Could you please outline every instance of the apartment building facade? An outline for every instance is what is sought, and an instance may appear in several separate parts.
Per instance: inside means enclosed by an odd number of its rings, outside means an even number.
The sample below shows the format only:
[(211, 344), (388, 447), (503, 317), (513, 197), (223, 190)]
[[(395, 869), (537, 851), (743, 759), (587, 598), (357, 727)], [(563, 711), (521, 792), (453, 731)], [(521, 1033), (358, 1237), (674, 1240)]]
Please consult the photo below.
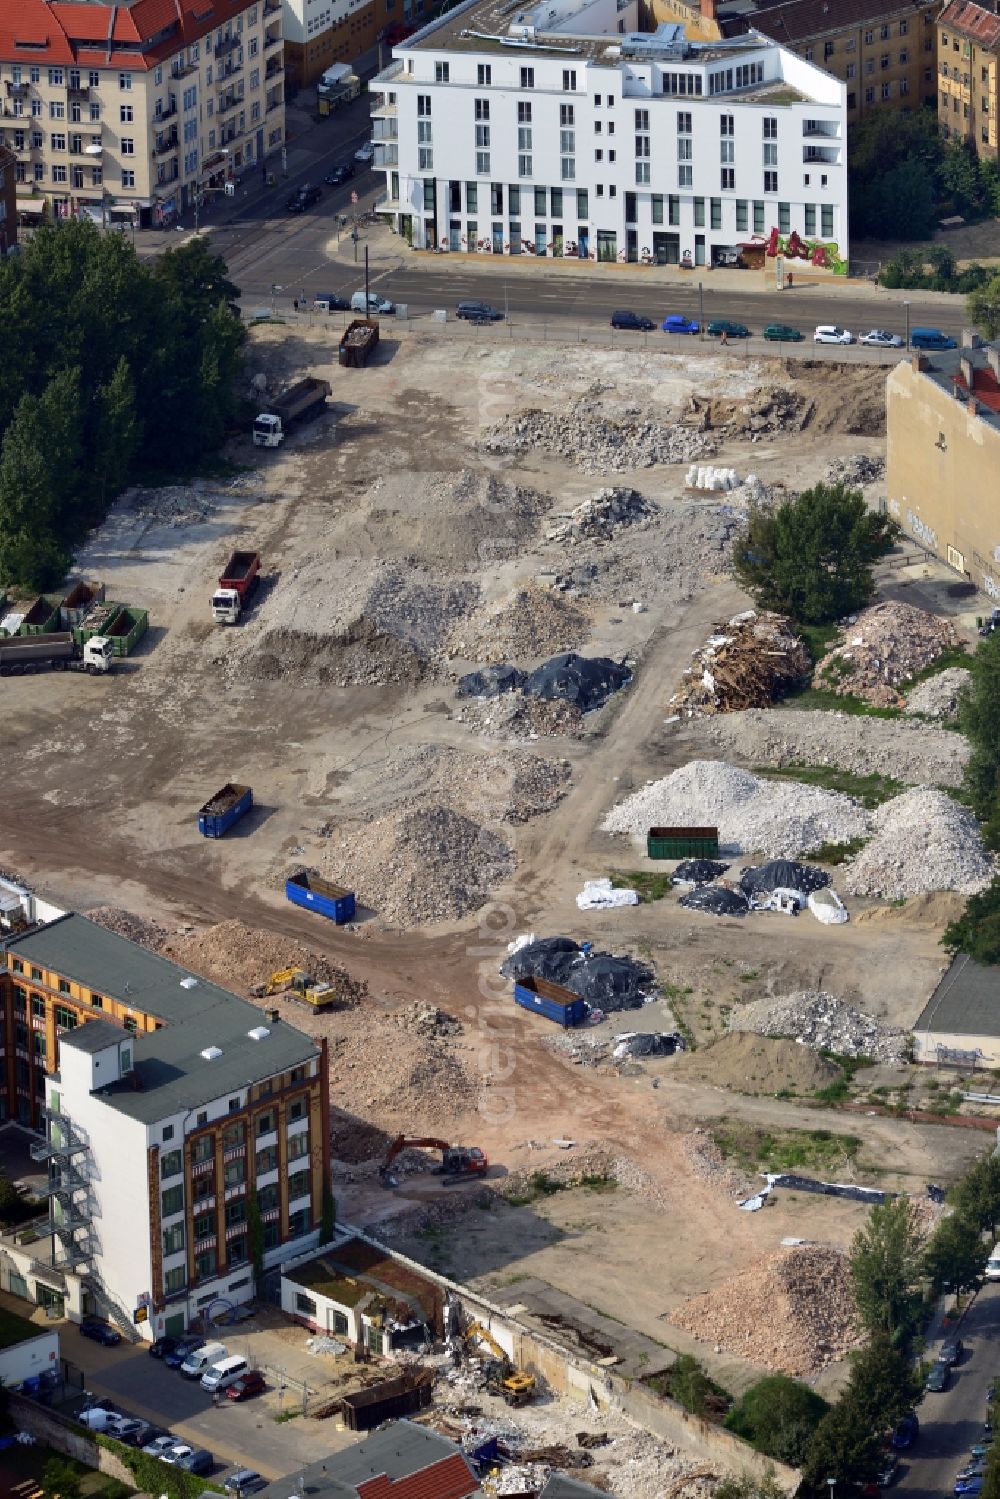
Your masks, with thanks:
[(262, 168), (266, 157), (282, 147), (285, 136), (281, 0), (125, 0), (115, 5), (69, 0), (0, 0), (0, 140), (16, 155), (17, 209), (25, 218), (87, 216), (107, 225), (153, 226), (168, 223), (208, 195), (223, 191), (245, 172)]
[[(93, 1311), (109, 1317), (133, 1337), (178, 1333), (218, 1298), (238, 1303), (260, 1293), (259, 1276), (318, 1243), (330, 1202), (328, 1068), (326, 1048), (290, 1024), (73, 913), (7, 938), (0, 982), (7, 1084), (6, 1110), (43, 1135), (31, 1154), (49, 1166), (48, 1248), (33, 1252), (32, 1264), (46, 1295), (73, 1316)], [(31, 1121), (22, 1106), (26, 1079), (31, 1087)]]
[(16, 158), (8, 148), (0, 144), (0, 258), (4, 257), (17, 243), (16, 190)]
[(833, 270), (845, 267), (848, 253), (845, 88), (821, 69), (761, 36), (726, 44), (690, 44), (678, 26), (638, 34), (636, 0), (559, 0), (516, 16), (498, 0), (468, 0), (394, 49), (394, 62), (373, 81), (374, 167), (386, 171), (386, 194), (377, 206), (415, 246), (440, 250), (673, 263), (695, 267), (732, 264), (741, 244), (769, 245)]
[[(416, 0), (283, 0), (283, 16), (285, 67), (289, 86), (295, 88), (313, 85), (326, 69), (338, 63), (352, 64), (363, 54), (374, 48), (395, 26), (403, 24), (404, 8), (409, 11)], [(423, 12), (424, 0), (419, 0), (419, 10)]]
[(1000, 112), (1000, 16), (970, 0), (950, 0), (938, 17), (937, 28), (938, 93), (938, 117), (943, 132), (947, 137), (964, 141), (974, 148), (978, 156), (996, 162), (1000, 159), (1000, 134), (997, 129)]

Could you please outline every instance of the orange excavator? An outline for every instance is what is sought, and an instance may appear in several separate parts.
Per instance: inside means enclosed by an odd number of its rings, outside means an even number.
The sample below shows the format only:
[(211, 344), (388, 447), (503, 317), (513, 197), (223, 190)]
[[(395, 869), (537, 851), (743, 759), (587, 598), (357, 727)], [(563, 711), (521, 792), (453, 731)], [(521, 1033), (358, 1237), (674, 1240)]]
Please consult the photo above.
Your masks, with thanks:
[(489, 1168), (489, 1160), (482, 1150), (475, 1146), (453, 1145), (444, 1140), (428, 1137), (408, 1137), (399, 1134), (392, 1142), (380, 1168), (380, 1175), (387, 1184), (391, 1184), (391, 1166), (402, 1150), (409, 1148), (432, 1148), (442, 1151), (442, 1164), (435, 1170), (450, 1183), (470, 1177), (480, 1177), (485, 1175)]

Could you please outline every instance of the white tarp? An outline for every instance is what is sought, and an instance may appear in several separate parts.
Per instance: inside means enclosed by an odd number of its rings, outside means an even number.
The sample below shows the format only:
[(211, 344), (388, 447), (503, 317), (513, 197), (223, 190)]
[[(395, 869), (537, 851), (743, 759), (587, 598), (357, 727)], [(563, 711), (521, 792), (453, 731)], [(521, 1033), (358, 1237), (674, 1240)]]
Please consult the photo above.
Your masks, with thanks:
[(835, 891), (828, 887), (810, 893), (807, 902), (809, 909), (816, 919), (825, 924), (845, 924), (849, 919), (848, 913)]
[(610, 878), (600, 878), (585, 882), (583, 890), (576, 897), (577, 907), (582, 910), (630, 906), (639, 904), (639, 896), (635, 890), (613, 887)]

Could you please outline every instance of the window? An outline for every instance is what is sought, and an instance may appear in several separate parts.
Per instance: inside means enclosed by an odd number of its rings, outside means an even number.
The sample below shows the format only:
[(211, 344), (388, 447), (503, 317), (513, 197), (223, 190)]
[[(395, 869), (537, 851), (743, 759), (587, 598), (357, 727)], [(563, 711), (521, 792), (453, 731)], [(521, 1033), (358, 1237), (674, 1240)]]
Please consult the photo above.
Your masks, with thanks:
[(816, 232), (816, 206), (813, 204), (804, 204), (804, 231), (807, 236), (813, 236)]
[(662, 225), (664, 221), (664, 200), (662, 195), (652, 195), (650, 200), (651, 204), (651, 220), (654, 225), (658, 224)]
[(48, 81), (50, 86), (61, 87), (64, 85), (64, 70), (60, 67), (48, 68)]
[(904, 78), (899, 81), (899, 93), (901, 97), (909, 95), (909, 84), (908, 79)]
[(418, 144), (429, 145), (432, 141), (432, 122), (428, 120), (418, 120), (417, 125), (417, 138)]
[(834, 231), (834, 211), (832, 205), (821, 205), (821, 233), (824, 238), (832, 238)]
[(292, 1239), (304, 1236), (311, 1231), (311, 1213), (309, 1208), (304, 1208), (289, 1217), (288, 1237)]
[(754, 200), (753, 205), (753, 232), (756, 234), (763, 234), (765, 225), (765, 203), (761, 200)]
[(870, 29), (865, 31), (864, 36), (864, 44), (868, 46), (872, 45), (874, 38), (874, 32)]
[(763, 164), (766, 166), (777, 166), (778, 157), (776, 143), (765, 142), (763, 146)]
[(295, 1306), (296, 1312), (309, 1317), (315, 1319), (317, 1311), (317, 1306), (316, 1302), (303, 1292), (297, 1292), (295, 1300)]
[(644, 133), (649, 131), (649, 111), (646, 109), (635, 109), (635, 131)]
[(433, 151), (429, 147), (418, 147), (418, 169), (421, 171), (433, 171)]
[(164, 1275), (164, 1293), (169, 1296), (185, 1289), (186, 1283), (186, 1267), (182, 1265), (166, 1271)]
[(310, 1195), (310, 1173), (306, 1170), (290, 1175), (288, 1179), (288, 1199), (290, 1203), (296, 1199)]
[(539, 218), (544, 218), (547, 212), (546, 191), (545, 187), (535, 187), (534, 192), (534, 215)]
[(575, 91), (577, 84), (577, 75), (575, 70), (563, 70), (562, 79), (562, 87), (563, 91)]
[(185, 1241), (184, 1223), (182, 1222), (163, 1230), (163, 1252), (165, 1256), (179, 1252), (184, 1249)]
[(678, 226), (680, 222), (680, 201), (679, 196), (672, 194), (668, 196), (668, 221), (671, 226)]
[(693, 154), (693, 142), (690, 138), (682, 137), (678, 137), (677, 144), (677, 156), (679, 161), (691, 161)]
[(571, 156), (563, 156), (560, 161), (560, 175), (562, 181), (571, 181), (575, 180), (575, 157)]
[(225, 1223), (227, 1228), (246, 1222), (247, 1216), (247, 1201), (245, 1196), (227, 1204), (225, 1208)]
[(854, 79), (856, 72), (856, 65), (853, 63), (849, 63), (846, 68), (846, 75), (847, 79)]
[(182, 1152), (178, 1149), (161, 1154), (160, 1162), (161, 1166), (161, 1178), (166, 1179), (182, 1172)]
[(23, 961), (16, 958), (12, 960), (12, 971), (16, 973), (23, 974), (25, 971)]
[(72, 1030), (78, 1025), (78, 1018), (75, 1012), (67, 1007), (56, 1004), (54, 1008), (54, 1018), (57, 1029)]
[(122, 137), (120, 144), (120, 151), (123, 156), (133, 156), (135, 152), (134, 138), (126, 138)]
[(690, 112), (682, 111), (677, 112), (677, 134), (690, 134), (692, 129), (692, 117)]
[(883, 82), (881, 86), (881, 98), (884, 102), (891, 98), (892, 86), (890, 82)]
[(132, 123), (134, 116), (133, 106), (129, 105), (122, 105), (120, 108), (120, 123)]
[(697, 197), (693, 199), (694, 223), (696, 227), (704, 227), (705, 223), (705, 201), (703, 197)]
[(530, 101), (519, 101), (517, 106), (518, 114), (517, 116), (519, 125), (531, 124), (532, 120), (532, 105)]
[(882, 24), (880, 28), (880, 39), (885, 40), (890, 36), (890, 26), (887, 24)]
[(712, 230), (720, 230), (722, 227), (722, 207), (721, 200), (713, 197), (710, 201), (710, 226)]
[(567, 154), (573, 154), (575, 151), (575, 130), (560, 130), (560, 152)]
[(246, 1126), (244, 1121), (239, 1121), (231, 1125), (227, 1126), (223, 1132), (222, 1139), (223, 1150), (227, 1151), (241, 1147), (245, 1144), (246, 1134)]
[(650, 181), (650, 165), (648, 161), (637, 161), (635, 167), (635, 180), (637, 185), (648, 185)]
[(417, 95), (417, 111), (418, 117), (430, 117), (432, 111), (431, 106), (431, 96), (425, 95)]
[(865, 71), (866, 75), (874, 74), (875, 64), (873, 57), (865, 60)]
[(723, 164), (730, 164), (734, 162), (735, 158), (735, 141), (727, 139), (720, 142), (720, 159)]
[(687, 164), (680, 164), (678, 167), (678, 186), (682, 188), (693, 186), (693, 169), (691, 165)]
[(278, 1151), (276, 1146), (271, 1146), (257, 1152), (255, 1160), (255, 1172), (258, 1177), (277, 1168), (278, 1164)]
[(482, 176), (489, 176), (491, 171), (491, 156), (489, 151), (479, 149), (476, 153), (476, 174)]
[[(192, 1142), (191, 1151), (191, 1159), (193, 1164), (200, 1164), (212, 1159), (214, 1154), (214, 1136), (210, 1134), (199, 1137)], [(203, 1122), (199, 1115), (199, 1123)]]
[(102, 185), (103, 179), (103, 169), (100, 167), (95, 167), (91, 169), (91, 182), (92, 186), (98, 186)]
[(257, 1137), (272, 1133), (276, 1127), (276, 1114), (274, 1109), (269, 1109), (259, 1113), (256, 1119), (255, 1130)]
[(720, 118), (720, 135), (724, 137), (731, 137), (735, 135), (734, 124), (734, 116), (730, 114), (723, 114)]
[(477, 149), (488, 149), (490, 145), (490, 129), (489, 125), (480, 124), (475, 126), (475, 141)]
[(595, 162), (602, 162), (604, 157), (603, 149), (596, 149), (594, 154), (594, 158)]
[(245, 1158), (241, 1156), (225, 1164), (223, 1174), (225, 1187), (237, 1186), (244, 1183), (246, 1179), (246, 1167)]
[(479, 64), (477, 67), (477, 82), (479, 86), (490, 86), (492, 81), (492, 69), (490, 64)]
[(650, 137), (647, 135), (637, 135), (635, 138), (635, 153), (636, 157), (649, 157), (650, 153)]
[(101, 995), (91, 992), (90, 997), (90, 1002), (93, 1008), (99, 1009), (103, 1009), (103, 999)]
[(775, 171), (764, 171), (764, 190), (766, 194), (776, 194), (778, 190), (778, 173)]
[(875, 92), (874, 87), (870, 86), (865, 88), (865, 103), (869, 105), (873, 104), (875, 101)]
[(835, 42), (829, 41), (824, 44), (824, 61), (826, 61), (833, 56), (835, 49)]
[(29, 81), (33, 84), (38, 84), (40, 81), (40, 67), (36, 65), (32, 65), (29, 70)]
[(884, 52), (880, 57), (880, 69), (884, 71), (888, 70), (890, 65), (890, 54)]
[(847, 111), (853, 111), (856, 107), (856, 93), (852, 91), (847, 93)]
[[(61, 977), (58, 981), (58, 992), (67, 995), (71, 994), (71, 988), (70, 983)], [(58, 141), (62, 141), (62, 145), (57, 147), (57, 149), (65, 149), (65, 136), (53, 136), (53, 144)]]
[(163, 1218), (168, 1217), (182, 1211), (184, 1205), (183, 1188), (180, 1184), (165, 1190), (162, 1195), (161, 1210)]
[(210, 1278), (215, 1275), (217, 1268), (217, 1254), (215, 1249), (207, 1249), (195, 1256), (195, 1272), (198, 1279), (202, 1280)]
[(908, 65), (908, 49), (904, 48), (899, 51), (898, 60), (900, 65)]
[(520, 214), (521, 208), (521, 190), (519, 186), (510, 186), (508, 189), (508, 210), (511, 217), (516, 217)]
[(132, 91), (133, 78), (131, 72), (120, 72), (118, 78), (118, 85), (120, 90), (125, 91)]
[(474, 102), (474, 116), (476, 121), (489, 121), (490, 117), (490, 101), (487, 99), (481, 99), (477, 98)]
[(532, 129), (528, 127), (518, 127), (518, 147), (519, 151), (530, 151), (532, 148)]
[[(33, 1016), (44, 1019), (46, 1011), (45, 1000), (40, 996), (36, 995), (32, 995), (31, 1000), (31, 1012)], [(23, 1000), (25, 993), (23, 989), (18, 991)]]
[(786, 202), (779, 202), (778, 207), (778, 226), (780, 234), (788, 234), (791, 228), (790, 219), (790, 204)]
[(736, 200), (736, 228), (738, 232), (747, 232), (748, 228), (748, 200)]
[(440, 84), (450, 82), (450, 64), (447, 62), (435, 62), (435, 81)]
[(534, 67), (520, 67), (520, 87), (523, 89), (530, 89), (534, 88)]
[(586, 189), (577, 189), (577, 215), (581, 222), (589, 218), (589, 191)]

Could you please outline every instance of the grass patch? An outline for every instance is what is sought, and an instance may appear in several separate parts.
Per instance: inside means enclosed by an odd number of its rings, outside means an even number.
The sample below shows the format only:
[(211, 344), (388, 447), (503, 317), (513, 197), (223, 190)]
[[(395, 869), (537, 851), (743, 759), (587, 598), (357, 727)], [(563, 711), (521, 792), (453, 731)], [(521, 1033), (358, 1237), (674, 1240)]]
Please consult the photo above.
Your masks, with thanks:
[(17, 1444), (3, 1452), (2, 1477), (12, 1483), (32, 1483), (38, 1487), (44, 1487), (46, 1468), (53, 1477), (57, 1467), (78, 1481), (83, 1499), (120, 1499), (135, 1492), (122, 1482), (42, 1445), (26, 1446)]
[(600, 1174), (584, 1174), (579, 1181), (579, 1185), (590, 1191), (602, 1193), (617, 1190), (618, 1182), (611, 1176)]
[(686, 1002), (693, 992), (690, 986), (681, 987), (669, 981), (661, 984), (661, 994), (668, 1000), (675, 1023), (685, 1040), (688, 1050), (693, 1051), (697, 1049), (697, 1041), (685, 1014)]
[(700, 1362), (691, 1355), (679, 1355), (674, 1365), (668, 1370), (649, 1376), (642, 1382), (660, 1396), (674, 1400), (691, 1413), (717, 1423), (721, 1421), (732, 1405), (732, 1397), (728, 1391), (709, 1376)]
[(831, 622), (812, 625), (798, 624), (794, 627), (805, 644), (814, 664), (821, 659), (828, 651), (835, 641), (839, 632), (837, 623)]
[(968, 669), (971, 661), (971, 654), (962, 647), (952, 647), (945, 651), (926, 667), (915, 673), (906, 690), (908, 691), (914, 686), (938, 674), (948, 668), (959, 667)]
[(796, 1129), (768, 1130), (742, 1121), (716, 1127), (712, 1135), (723, 1156), (746, 1170), (778, 1172), (804, 1170), (826, 1173), (855, 1158), (862, 1145), (859, 1137), (848, 1134), (836, 1134), (826, 1129), (806, 1130)]
[(900, 782), (886, 775), (874, 774), (866, 776), (832, 767), (794, 763), (783, 767), (757, 767), (756, 773), (763, 777), (794, 780), (854, 797), (871, 810), (903, 792), (907, 788)]
[(639, 895), (640, 903), (651, 903), (664, 898), (673, 888), (670, 873), (658, 871), (628, 871), (612, 870), (610, 876), (613, 887), (634, 889)]
[(895, 720), (903, 716), (902, 709), (877, 707), (853, 695), (840, 695), (831, 687), (810, 685), (788, 695), (783, 706), (808, 711), (834, 711), (853, 716), (871, 716)]
[(506, 1196), (506, 1202), (515, 1207), (526, 1206), (565, 1190), (568, 1184), (557, 1180), (540, 1169), (532, 1174), (522, 1192)]
[(859, 852), (868, 841), (866, 837), (860, 836), (854, 839), (841, 842), (826, 842), (807, 852), (803, 857), (805, 862), (837, 866), (842, 865)]
[(819, 1103), (834, 1104), (850, 1097), (856, 1072), (874, 1064), (871, 1058), (863, 1057), (851, 1057), (835, 1053), (826, 1048), (820, 1048), (819, 1053), (823, 1058), (841, 1068), (841, 1077), (823, 1088), (816, 1090), (813, 1096)]
[(6, 1349), (36, 1337), (45, 1329), (12, 1311), (0, 1306), (0, 1349)]

